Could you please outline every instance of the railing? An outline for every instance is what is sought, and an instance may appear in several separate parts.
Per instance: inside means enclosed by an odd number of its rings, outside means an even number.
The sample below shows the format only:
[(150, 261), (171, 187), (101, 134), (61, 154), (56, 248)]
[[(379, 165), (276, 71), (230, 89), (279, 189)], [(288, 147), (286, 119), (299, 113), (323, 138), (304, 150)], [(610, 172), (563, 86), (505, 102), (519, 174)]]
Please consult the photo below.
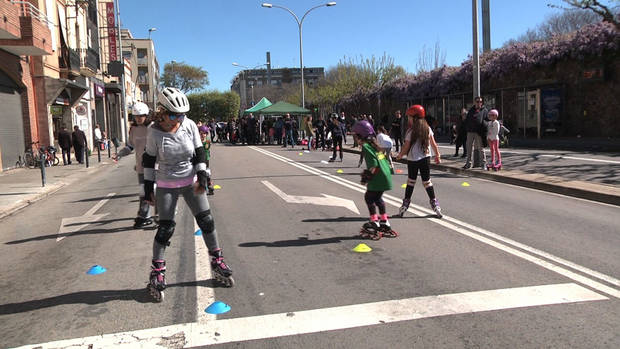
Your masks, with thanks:
[(61, 54), (59, 57), (59, 64), (60, 68), (72, 69), (79, 70), (81, 62), (80, 56), (75, 50), (63, 46), (61, 49)]
[(142, 75), (137, 77), (137, 82), (140, 84), (148, 84), (148, 75)]
[(86, 67), (96, 72), (100, 67), (100, 61), (99, 54), (94, 50), (90, 48), (86, 50), (86, 54), (81, 56), (80, 59), (81, 63), (81, 67)]
[(48, 18), (46, 14), (44, 13), (31, 3), (26, 1), (19, 1), (11, 0), (11, 3), (19, 5), (21, 12), (21, 16), (25, 16), (35, 18), (46, 25), (53, 24)]
[(142, 58), (137, 58), (137, 64), (141, 66), (145, 66), (148, 65), (148, 61), (146, 57)]

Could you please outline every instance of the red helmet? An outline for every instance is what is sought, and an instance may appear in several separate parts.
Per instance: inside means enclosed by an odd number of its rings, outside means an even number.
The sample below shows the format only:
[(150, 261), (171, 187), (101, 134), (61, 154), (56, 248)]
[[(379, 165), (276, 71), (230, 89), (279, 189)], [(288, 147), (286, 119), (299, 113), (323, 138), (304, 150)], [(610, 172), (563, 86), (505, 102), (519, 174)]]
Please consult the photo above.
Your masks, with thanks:
[(416, 116), (420, 118), (425, 118), (425, 111), (422, 105), (413, 105), (412, 106), (408, 108), (405, 114), (408, 116), (414, 117)]

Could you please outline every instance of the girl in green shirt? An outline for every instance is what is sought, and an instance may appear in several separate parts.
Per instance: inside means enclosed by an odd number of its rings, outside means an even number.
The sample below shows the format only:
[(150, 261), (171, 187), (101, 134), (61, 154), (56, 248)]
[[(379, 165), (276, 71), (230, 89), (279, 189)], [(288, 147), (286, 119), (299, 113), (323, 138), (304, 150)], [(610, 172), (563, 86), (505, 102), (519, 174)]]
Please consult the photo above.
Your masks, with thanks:
[[(386, 211), (386, 207), (382, 197), (384, 191), (392, 189), (392, 182), (389, 163), (382, 150), (377, 143), (375, 136), (375, 132), (371, 124), (367, 121), (363, 120), (358, 122), (354, 125), (352, 130), (356, 139), (362, 146), (362, 154), (368, 168), (361, 173), (362, 178), (361, 183), (367, 185), (367, 190), (364, 197), (369, 210), (370, 218), (369, 222), (365, 223), (361, 229), (360, 234), (363, 237), (378, 240), (383, 236), (388, 237), (395, 237), (399, 235), (391, 228)], [(379, 211), (377, 215), (377, 207)]]

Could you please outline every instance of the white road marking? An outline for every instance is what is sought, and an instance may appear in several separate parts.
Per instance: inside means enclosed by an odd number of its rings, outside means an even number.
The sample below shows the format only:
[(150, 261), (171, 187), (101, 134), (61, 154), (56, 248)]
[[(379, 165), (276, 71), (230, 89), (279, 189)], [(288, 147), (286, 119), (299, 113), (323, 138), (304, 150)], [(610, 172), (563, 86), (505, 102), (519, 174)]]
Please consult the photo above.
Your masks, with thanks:
[[(501, 153), (513, 154), (526, 155), (532, 155), (540, 157), (549, 157), (559, 159), (566, 159), (586, 161), (597, 162), (616, 164), (620, 164), (620, 161), (609, 160), (580, 157), (568, 156), (561, 155), (545, 154), (541, 154), (534, 152), (522, 152), (511, 150), (507, 150), (501, 149)], [(441, 146), (441, 145), (437, 147), (443, 148), (447, 148), (454, 149), (454, 146)]]
[(340, 206), (350, 210), (355, 213), (359, 215), (360, 213), (354, 202), (354, 201), (342, 198), (321, 193), (322, 197), (298, 196), (288, 195), (268, 181), (260, 181), (285, 201), (288, 203), (295, 203), (308, 204), (330, 206)]
[[(196, 252), (195, 259), (195, 266), (196, 282), (199, 282), (212, 279), (212, 273), (210, 263), (210, 257), (203, 238), (202, 235), (195, 235), (195, 248)], [(197, 298), (197, 322), (200, 323), (212, 321), (216, 319), (216, 315), (207, 313), (203, 310), (215, 301), (215, 297), (213, 288), (205, 286), (196, 286)], [(196, 232), (199, 228), (195, 220), (194, 221), (194, 229), (192, 233)]]
[[(433, 219), (431, 221), (459, 233), (504, 251), (576, 281), (587, 285), (607, 294), (620, 298), (620, 291), (559, 266), (555, 265), (535, 256), (537, 255), (546, 258), (617, 286), (620, 285), (620, 281), (613, 277), (593, 270), (529, 246), (504, 237), (500, 235), (444, 215), (443, 220)], [(362, 193), (367, 189), (361, 185), (340, 177), (335, 176), (301, 163), (256, 147), (249, 147), (273, 158), (324, 178)], [(419, 216), (434, 214), (432, 210), (416, 205), (411, 205), (408, 211)], [(400, 199), (384, 193), (384, 201), (396, 207), (400, 207)], [(496, 239), (525, 251), (526, 253), (481, 235), (480, 234)]]
[[(101, 200), (90, 209), (82, 216), (73, 217), (67, 218), (62, 218), (61, 223), (56, 241), (58, 242), (70, 235), (99, 220), (108, 215), (108, 213), (100, 214), (95, 215), (94, 213), (102, 207), (106, 203), (110, 200), (106, 198)], [(110, 197), (115, 195), (115, 193), (110, 193), (105, 196)], [(80, 225), (75, 225), (79, 223), (84, 223)]]
[(17, 348), (57, 348), (61, 347), (82, 348), (169, 348), (173, 342), (176, 347), (194, 347), (214, 344), (246, 341), (353, 328), (443, 316), (520, 308), (605, 300), (609, 298), (573, 283), (558, 284), (500, 289), (420, 297), (293, 312), (211, 321), (203, 323), (187, 323), (149, 329), (72, 339), (25, 346)]

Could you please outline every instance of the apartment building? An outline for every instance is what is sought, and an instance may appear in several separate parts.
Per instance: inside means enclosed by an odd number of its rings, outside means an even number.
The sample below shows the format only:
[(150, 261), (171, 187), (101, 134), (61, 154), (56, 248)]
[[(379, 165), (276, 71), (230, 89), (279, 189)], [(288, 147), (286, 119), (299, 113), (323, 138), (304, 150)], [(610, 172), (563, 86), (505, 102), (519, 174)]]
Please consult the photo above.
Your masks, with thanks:
[(121, 29), (122, 47), (123, 57), (131, 62), (132, 70), (131, 82), (136, 89), (130, 93), (153, 109), (155, 108), (157, 98), (159, 81), (160, 77), (159, 72), (159, 64), (155, 52), (153, 41), (149, 39), (134, 38), (131, 32), (127, 29)]

